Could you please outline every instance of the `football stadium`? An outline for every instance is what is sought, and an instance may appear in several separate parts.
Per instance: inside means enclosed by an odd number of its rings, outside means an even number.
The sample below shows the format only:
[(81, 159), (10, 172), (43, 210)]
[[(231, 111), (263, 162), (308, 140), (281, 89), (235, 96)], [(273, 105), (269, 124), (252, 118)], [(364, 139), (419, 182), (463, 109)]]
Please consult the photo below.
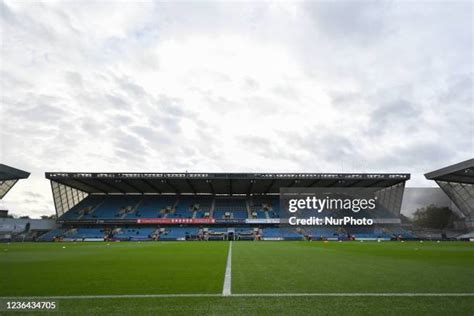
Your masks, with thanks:
[(176, 0), (72, 0), (0, 0), (0, 315), (291, 315), (451, 315), (474, 316), (474, 1), (314, 0), (278, 1)]
[(474, 315), (474, 1), (314, 0), (280, 1), (168, 0), (90, 0), (84, 1), (0, 0), (0, 316), (7, 315), (362, 315)]
[[(426, 174), (427, 178), (436, 181), (455, 206), (457, 223), (449, 235), (445, 231), (434, 238), (427, 238), (425, 232), (404, 224), (401, 214), (403, 196), (411, 174), (301, 173), (130, 173), (45, 172), (50, 183), (57, 220), (30, 220), (27, 225), (20, 219), (2, 218), (0, 267), (2, 283), (0, 290), (4, 309), (14, 303), (32, 312), (34, 305), (20, 305), (47, 303), (36, 314), (129, 314), (133, 313), (185, 315), (193, 314), (228, 315), (320, 314), (459, 315), (471, 315), (474, 311), (474, 189), (474, 159)], [(283, 195), (286, 190), (335, 190), (367, 190), (377, 198), (377, 213), (362, 210), (352, 214), (355, 219), (370, 217), (374, 225), (342, 224), (311, 226), (292, 226), (285, 222)], [(27, 178), (29, 173), (2, 165), (1, 198), (18, 180)], [(346, 210), (337, 210), (331, 216), (344, 215)], [(324, 209), (316, 218), (326, 216)]]

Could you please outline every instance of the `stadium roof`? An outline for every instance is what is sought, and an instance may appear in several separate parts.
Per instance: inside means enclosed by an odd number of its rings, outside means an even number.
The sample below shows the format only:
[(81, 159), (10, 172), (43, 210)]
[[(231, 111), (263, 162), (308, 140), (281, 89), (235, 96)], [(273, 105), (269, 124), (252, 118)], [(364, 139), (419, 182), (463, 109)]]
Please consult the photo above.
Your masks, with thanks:
[(80, 173), (46, 172), (46, 179), (92, 194), (218, 194), (229, 195), (252, 194), (272, 194), (279, 193), (281, 187), (387, 187), (405, 182), (410, 178), (410, 174), (361, 174), (307, 173)]
[(29, 177), (30, 173), (20, 170), (0, 163), (0, 198), (1, 200), (16, 183), (20, 179), (25, 179)]
[(463, 183), (474, 184), (474, 158), (449, 166), (445, 167), (435, 171), (430, 172), (425, 174), (425, 177), (430, 180)]

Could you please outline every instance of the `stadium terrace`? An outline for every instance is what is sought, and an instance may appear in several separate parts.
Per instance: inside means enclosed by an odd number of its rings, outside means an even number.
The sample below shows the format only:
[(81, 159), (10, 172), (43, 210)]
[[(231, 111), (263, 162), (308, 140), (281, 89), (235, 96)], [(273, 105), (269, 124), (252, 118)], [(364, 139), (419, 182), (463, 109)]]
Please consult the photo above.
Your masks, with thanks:
[[(410, 178), (409, 174), (262, 173), (81, 173), (47, 172), (45, 177), (50, 180), (59, 227), (43, 236), (40, 240), (126, 240), (302, 240), (306, 238), (319, 239), (345, 239), (357, 233), (360, 238), (381, 238), (390, 239), (405, 233), (408, 239), (410, 234), (401, 229), (399, 215), (405, 182)], [(387, 212), (384, 217), (375, 220), (377, 225), (362, 228), (353, 225), (325, 227), (313, 227), (305, 229), (284, 229), (280, 227), (280, 205), (279, 196), (281, 188), (327, 188), (331, 187), (380, 188)]]

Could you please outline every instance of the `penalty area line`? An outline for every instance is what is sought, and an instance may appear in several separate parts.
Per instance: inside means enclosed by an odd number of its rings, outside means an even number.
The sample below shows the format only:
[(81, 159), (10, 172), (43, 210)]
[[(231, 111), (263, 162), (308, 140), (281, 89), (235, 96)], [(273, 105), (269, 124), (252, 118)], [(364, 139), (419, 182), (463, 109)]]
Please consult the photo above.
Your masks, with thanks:
[(227, 257), (227, 261), (225, 275), (222, 295), (225, 296), (230, 296), (231, 294), (231, 288), (232, 268), (232, 241), (230, 241), (228, 253)]

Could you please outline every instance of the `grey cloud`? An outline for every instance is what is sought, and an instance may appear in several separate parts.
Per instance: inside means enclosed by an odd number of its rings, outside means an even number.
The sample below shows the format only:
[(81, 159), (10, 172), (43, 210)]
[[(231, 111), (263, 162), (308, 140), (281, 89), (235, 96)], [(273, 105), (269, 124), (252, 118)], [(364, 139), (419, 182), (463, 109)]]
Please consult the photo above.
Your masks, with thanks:
[(211, 106), (214, 112), (221, 114), (225, 114), (229, 112), (233, 109), (237, 109), (240, 105), (239, 103), (221, 95), (217, 95), (216, 93), (209, 91), (203, 91), (199, 89), (196, 89), (201, 95), (205, 102)]
[(287, 85), (280, 85), (273, 88), (272, 91), (288, 100), (290, 100), (296, 103), (299, 99), (300, 94), (295, 87), (289, 84), (285, 84)]
[(37, 204), (42, 200), (37, 199), (33, 199), (29, 198), (31, 199), (25, 199), (22, 201), (23, 203), (32, 204)]
[(372, 162), (377, 169), (405, 170), (415, 172), (419, 172), (424, 169), (426, 173), (435, 166), (443, 165), (452, 160), (454, 148), (450, 147), (449, 144), (441, 144), (426, 140), (425, 142), (406, 145), (402, 144), (389, 152), (385, 151), (383, 157), (373, 160)]
[(173, 98), (162, 94), (162, 96), (161, 94), (156, 102), (157, 105), (159, 110), (163, 113), (172, 116), (179, 117), (183, 117), (187, 115), (183, 109), (183, 100), (179, 98)]
[[(50, 42), (55, 41), (57, 37), (53, 29), (48, 27), (40, 21), (30, 18), (28, 15), (16, 12), (14, 12), (4, 1), (0, 1), (0, 13), (3, 21), (7, 23), (8, 26), (25, 33), (32, 35), (32, 39), (36, 41), (40, 40)], [(35, 7), (40, 9), (40, 10), (44, 9), (43, 4), (37, 3)]]
[(67, 116), (67, 111), (61, 105), (62, 100), (56, 97), (45, 95), (37, 95), (29, 93), (24, 98), (16, 101), (11, 100), (12, 103), (8, 104), (6, 110), (8, 114), (15, 118), (36, 123), (40, 122), (45, 125), (49, 124), (54, 125)]
[(274, 101), (267, 95), (244, 95), (238, 104), (234, 109), (239, 110), (239, 108), (243, 108), (248, 109), (255, 113), (256, 117), (263, 119), (267, 118), (270, 116), (277, 115), (282, 113), (282, 109), (280, 107), (276, 106)]
[(298, 150), (291, 150), (289, 144), (280, 145), (279, 142), (273, 141), (269, 138), (266, 138), (261, 136), (249, 135), (244, 135), (246, 136), (241, 136), (238, 140), (246, 150), (250, 152), (257, 153), (259, 156), (274, 160), (280, 160), (287, 161), (292, 163), (300, 160)]
[(262, 156), (282, 157), (280, 154), (272, 144), (269, 139), (263, 137), (255, 136), (247, 136), (249, 135), (240, 137), (239, 141), (250, 151), (255, 152)]
[(311, 131), (307, 131), (303, 136), (298, 135), (294, 135), (287, 139), (288, 145), (293, 147), (293, 150), (302, 152), (306, 152), (306, 157), (314, 157), (314, 159), (324, 160), (328, 161), (340, 159), (344, 157), (350, 157), (350, 159), (360, 159), (361, 155), (358, 148), (354, 143), (354, 139), (350, 139), (345, 136), (326, 132), (316, 129)]
[(130, 96), (136, 98), (142, 98), (146, 96), (147, 94), (144, 88), (134, 82), (129, 78), (116, 78), (116, 82), (120, 90), (125, 92), (126, 93)]
[(112, 104), (114, 108), (125, 109), (126, 109), (130, 108), (130, 104), (123, 98), (119, 95), (115, 94), (108, 94), (105, 96), (108, 101)]
[[(420, 172), (420, 170), (428, 171), (434, 167), (453, 160), (454, 148), (447, 144), (440, 144), (427, 140), (420, 142), (411, 143), (403, 141), (389, 150), (378, 145), (379, 139), (375, 139), (372, 145), (376, 151), (383, 151), (378, 155), (372, 155), (368, 149), (355, 137), (350, 138), (336, 133), (329, 133), (315, 129), (304, 134), (294, 133), (281, 134), (287, 145), (286, 150), (299, 153), (296, 159), (299, 164), (318, 167), (320, 165), (339, 168), (338, 163), (344, 163), (350, 167), (358, 169), (351, 171), (366, 172)], [(319, 170), (318, 171), (329, 171), (331, 170)]]
[(246, 77), (248, 78), (245, 78), (243, 85), (245, 89), (250, 90), (257, 90), (260, 86), (258, 82), (254, 79), (250, 77)]
[(88, 134), (92, 136), (96, 136), (101, 135), (104, 130), (104, 124), (102, 124), (98, 121), (92, 117), (88, 117), (82, 118), (80, 121), (81, 130)]
[(83, 82), (81, 74), (71, 71), (66, 71), (64, 75), (66, 81), (74, 88), (83, 88)]
[(181, 133), (182, 129), (181, 130), (180, 124), (181, 120), (171, 117), (162, 117), (161, 120), (161, 122), (164, 128), (163, 127), (162, 131), (172, 133), (174, 134)]
[(380, 38), (384, 33), (388, 31), (385, 21), (387, 12), (391, 6), (392, 1), (381, 1), (369, 0), (355, 1), (343, 0), (341, 1), (329, 1), (307, 2), (306, 5), (307, 10), (311, 15), (316, 26), (320, 32), (328, 37), (335, 37), (339, 40), (344, 40), (348, 39), (362, 46), (367, 43)]
[(150, 145), (150, 146), (154, 146), (158, 145), (159, 146), (172, 144), (172, 137), (169, 132), (167, 133), (163, 133), (158, 130), (152, 128), (147, 126), (133, 126), (129, 129), (138, 136), (146, 140)]
[(149, 155), (149, 151), (147, 147), (143, 143), (141, 138), (125, 132), (119, 129), (115, 133), (113, 142), (114, 146), (115, 157), (121, 160), (134, 161), (138, 163), (144, 163), (145, 159)]
[(195, 114), (186, 110), (183, 99), (180, 98), (170, 97), (161, 93), (158, 98), (151, 101), (154, 106), (152, 112), (148, 117), (148, 122), (151, 126), (159, 128), (161, 134), (165, 134), (171, 136), (181, 133), (181, 125), (184, 119), (194, 119)]
[(364, 102), (364, 96), (357, 92), (335, 91), (327, 91), (329, 98), (330, 96), (332, 106), (339, 108), (348, 109), (353, 108), (358, 106), (362, 103)]
[(133, 120), (130, 115), (122, 114), (114, 114), (109, 117), (109, 121), (111, 125), (116, 126), (125, 126), (130, 125), (133, 121)]
[(402, 130), (410, 129), (412, 133), (419, 125), (423, 124), (422, 115), (422, 111), (409, 101), (403, 99), (399, 99), (385, 104), (375, 105), (376, 109), (370, 114), (370, 120), (369, 133), (373, 135), (376, 134), (381, 135), (387, 132), (399, 132)]
[(7, 90), (14, 89), (30, 89), (34, 86), (31, 83), (18, 77), (14, 74), (6, 71), (0, 71), (0, 78), (3, 80), (0, 80), (0, 84), (2, 88)]
[(458, 103), (467, 105), (468, 109), (471, 104), (471, 111), (473, 108), (473, 79), (474, 71), (469, 73), (461, 73), (452, 75), (448, 80), (446, 90), (441, 93), (439, 100), (441, 104), (452, 103)]
[(44, 197), (42, 195), (35, 192), (27, 191), (23, 193), (23, 194), (32, 198), (36, 198), (36, 199)]
[(140, 138), (124, 132), (119, 129), (118, 129), (116, 133), (116, 135), (115, 146), (124, 151), (128, 151), (133, 153), (137, 155), (141, 155), (145, 153), (146, 149), (143, 145)]

